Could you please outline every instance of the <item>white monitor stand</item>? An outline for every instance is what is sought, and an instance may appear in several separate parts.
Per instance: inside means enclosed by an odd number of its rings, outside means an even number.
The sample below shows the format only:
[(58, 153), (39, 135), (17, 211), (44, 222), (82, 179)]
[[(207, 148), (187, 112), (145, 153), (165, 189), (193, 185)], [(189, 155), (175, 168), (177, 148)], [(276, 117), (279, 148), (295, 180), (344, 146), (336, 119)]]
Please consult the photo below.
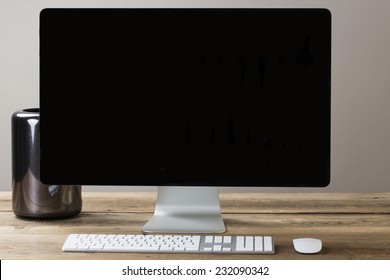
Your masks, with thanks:
[(169, 187), (158, 187), (156, 207), (153, 217), (143, 226), (143, 233), (224, 233), (226, 229), (221, 215), (219, 199), (218, 187), (181, 187), (177, 186)]

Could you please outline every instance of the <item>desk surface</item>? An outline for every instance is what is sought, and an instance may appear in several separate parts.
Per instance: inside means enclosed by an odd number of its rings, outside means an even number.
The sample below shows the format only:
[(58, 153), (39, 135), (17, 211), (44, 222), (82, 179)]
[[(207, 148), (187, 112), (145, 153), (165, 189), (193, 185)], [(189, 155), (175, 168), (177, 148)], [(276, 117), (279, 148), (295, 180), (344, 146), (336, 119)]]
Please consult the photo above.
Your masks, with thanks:
[[(133, 193), (129, 192), (107, 193), (83, 192), (83, 211), (74, 218), (54, 221), (33, 221), (18, 219), (11, 211), (11, 192), (0, 192), (0, 259), (390, 259), (390, 193), (309, 193), (301, 194), (279, 193), (220, 193), (222, 214), (227, 228), (227, 235), (273, 235), (275, 242), (276, 253), (272, 255), (222, 255), (200, 254), (177, 254), (93, 253), (63, 253), (60, 248), (69, 233), (95, 233), (140, 234), (142, 226), (153, 214), (156, 193)], [(313, 237), (322, 239), (323, 249), (318, 255), (302, 255), (295, 252), (292, 245), (292, 239), (298, 237)]]

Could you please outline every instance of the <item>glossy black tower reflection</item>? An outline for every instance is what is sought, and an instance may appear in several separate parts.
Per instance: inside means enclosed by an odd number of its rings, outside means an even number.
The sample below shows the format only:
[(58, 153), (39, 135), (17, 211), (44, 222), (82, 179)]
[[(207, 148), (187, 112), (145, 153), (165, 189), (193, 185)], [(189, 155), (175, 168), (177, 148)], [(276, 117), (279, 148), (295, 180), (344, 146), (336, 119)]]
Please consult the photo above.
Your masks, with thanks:
[(15, 215), (22, 218), (35, 219), (58, 219), (70, 217), (76, 215), (80, 212), (82, 207), (81, 185), (49, 185), (43, 184), (40, 180), (40, 145), (39, 122), (39, 109), (34, 108), (17, 111), (12, 115), (12, 207)]

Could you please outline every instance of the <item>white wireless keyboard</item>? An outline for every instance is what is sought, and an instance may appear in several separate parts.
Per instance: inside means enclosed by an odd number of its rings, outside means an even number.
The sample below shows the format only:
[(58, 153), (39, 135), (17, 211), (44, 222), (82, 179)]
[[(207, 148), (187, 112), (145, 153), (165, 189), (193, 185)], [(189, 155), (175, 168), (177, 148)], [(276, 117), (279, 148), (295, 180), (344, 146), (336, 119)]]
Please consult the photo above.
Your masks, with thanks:
[(97, 234), (70, 234), (67, 238), (62, 248), (63, 252), (116, 252), (157, 253), (203, 253), (226, 254), (274, 254), (274, 249), (273, 238), (270, 236), (235, 236), (213, 235), (129, 235)]

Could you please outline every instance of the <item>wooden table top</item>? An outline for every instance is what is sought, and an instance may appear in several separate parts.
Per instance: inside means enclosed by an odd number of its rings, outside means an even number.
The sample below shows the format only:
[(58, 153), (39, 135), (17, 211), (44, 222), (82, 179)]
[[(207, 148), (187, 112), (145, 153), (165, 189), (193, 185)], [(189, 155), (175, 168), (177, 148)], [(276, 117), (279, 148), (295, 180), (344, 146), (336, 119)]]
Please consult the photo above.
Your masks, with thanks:
[[(99, 192), (83, 192), (83, 207), (81, 213), (69, 219), (50, 221), (36, 221), (19, 219), (12, 213), (11, 192), (0, 192), (0, 259), (139, 259), (186, 259), (280, 259), (284, 260), (297, 259), (325, 259), (329, 260), (352, 259), (390, 259), (390, 193), (220, 193), (221, 208), (227, 231), (224, 235), (270, 235), (274, 237), (276, 253), (272, 255), (234, 255), (188, 254), (113, 253), (65, 253), (60, 250), (68, 234), (77, 233), (141, 234), (142, 227), (153, 214), (156, 193), (122, 192), (105, 193)], [(303, 255), (293, 251), (292, 240), (299, 237), (309, 237), (320, 238), (323, 243), (323, 251), (314, 255)]]

